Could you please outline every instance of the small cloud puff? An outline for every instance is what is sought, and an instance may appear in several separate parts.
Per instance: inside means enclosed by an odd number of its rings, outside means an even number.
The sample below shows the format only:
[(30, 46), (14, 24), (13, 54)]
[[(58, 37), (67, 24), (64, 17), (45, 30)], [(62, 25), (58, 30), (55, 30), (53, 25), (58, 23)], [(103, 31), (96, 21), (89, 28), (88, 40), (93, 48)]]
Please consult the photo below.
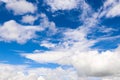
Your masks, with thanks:
[(78, 1), (80, 0), (47, 0), (45, 1), (47, 4), (48, 5), (51, 7), (52, 11), (63, 10), (70, 10), (76, 8), (77, 8), (78, 4)]
[(42, 29), (42, 28), (35, 26), (24, 26), (19, 24), (15, 21), (13, 20), (12, 20), (5, 22), (0, 28), (0, 41), (7, 41), (5, 42), (15, 41), (19, 43), (24, 43), (29, 40), (36, 37), (35, 32), (37, 31), (41, 31)]
[(15, 15), (22, 15), (26, 13), (33, 13), (37, 10), (36, 6), (29, 2), (25, 0), (13, 0), (9, 1), (2, 1), (6, 3), (6, 8), (9, 10), (13, 11)]

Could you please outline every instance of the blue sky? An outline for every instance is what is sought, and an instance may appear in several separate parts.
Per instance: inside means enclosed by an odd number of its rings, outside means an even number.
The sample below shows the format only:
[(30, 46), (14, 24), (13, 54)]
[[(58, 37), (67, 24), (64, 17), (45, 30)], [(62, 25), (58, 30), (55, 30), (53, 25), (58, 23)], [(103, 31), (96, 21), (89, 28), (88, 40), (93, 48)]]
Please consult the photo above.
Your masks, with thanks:
[(120, 74), (120, 58), (119, 60), (120, 52), (120, 0), (0, 0), (0, 80), (58, 80), (119, 80)]

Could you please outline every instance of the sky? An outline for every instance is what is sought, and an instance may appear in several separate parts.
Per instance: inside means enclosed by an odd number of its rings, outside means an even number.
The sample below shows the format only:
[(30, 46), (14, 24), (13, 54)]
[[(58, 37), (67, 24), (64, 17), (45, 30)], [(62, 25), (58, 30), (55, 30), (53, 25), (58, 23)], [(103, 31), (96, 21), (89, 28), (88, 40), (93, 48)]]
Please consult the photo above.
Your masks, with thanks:
[(0, 80), (120, 80), (120, 0), (0, 0)]

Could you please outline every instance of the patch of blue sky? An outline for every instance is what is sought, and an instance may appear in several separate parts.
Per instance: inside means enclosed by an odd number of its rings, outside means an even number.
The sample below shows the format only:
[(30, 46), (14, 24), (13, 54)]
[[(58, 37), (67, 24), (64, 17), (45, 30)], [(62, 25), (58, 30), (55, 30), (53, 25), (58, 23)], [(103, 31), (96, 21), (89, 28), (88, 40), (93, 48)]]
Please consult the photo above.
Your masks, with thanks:
[(105, 1), (106, 0), (85, 0), (92, 8), (94, 11), (98, 11), (103, 5)]
[(29, 41), (25, 44), (19, 44), (15, 42), (8, 43), (6, 42), (0, 42), (0, 46), (1, 44), (0, 49), (1, 49), (0, 52), (4, 51), (8, 51), (9, 49), (9, 51), (12, 50), (10, 51), (14, 50), (12, 51), (16, 50), (28, 52), (31, 52), (35, 50), (36, 49), (40, 49), (40, 47), (38, 43), (34, 43), (30, 41)]
[(106, 18), (102, 19), (101, 24), (106, 26), (107, 27), (111, 27), (115, 29), (118, 29), (120, 32), (120, 16), (115, 16), (117, 17), (110, 18)]
[(119, 46), (120, 42), (120, 38), (116, 38), (118, 39), (114, 39), (102, 40), (96, 43), (96, 44), (90, 47), (93, 49), (98, 49), (100, 51), (112, 50), (117, 48)]
[(82, 25), (82, 21), (81, 23), (79, 17), (81, 16), (78, 16), (82, 13), (78, 10), (72, 10), (70, 11), (59, 11), (57, 14), (56, 12), (57, 16), (56, 14), (54, 18), (54, 16), (51, 18), (50, 19), (55, 22), (57, 27), (61, 27), (70, 28), (74, 29), (80, 27), (78, 26)]
[(81, 23), (83, 22), (80, 22), (79, 16), (81, 13), (82, 12), (78, 9), (66, 10), (61, 11), (63, 10), (59, 10), (54, 12), (50, 11), (50, 7), (48, 5), (44, 4), (44, 1), (41, 1), (40, 3), (39, 1), (38, 8), (39, 6), (38, 13), (45, 13), (50, 21), (53, 21), (56, 25), (58, 27), (63, 27), (68, 28), (66, 27), (70, 28), (74, 28), (72, 29), (79, 27), (79, 25), (83, 24)]
[(0, 5), (0, 24), (1, 24), (7, 21), (12, 19), (13, 18), (13, 14), (11, 13), (9, 13), (11, 12), (5, 9), (5, 4), (4, 3)]
[[(45, 64), (34, 62), (31, 60), (29, 64), (29, 61), (27, 64), (27, 62), (23, 64), (29, 65), (30, 69), (31, 67), (34, 68), (41, 68), (39, 67), (44, 68), (49, 68), (54, 69), (61, 66), (62, 65), (51, 63), (47, 63)], [(65, 67), (65, 66), (64, 65), (64, 67)]]

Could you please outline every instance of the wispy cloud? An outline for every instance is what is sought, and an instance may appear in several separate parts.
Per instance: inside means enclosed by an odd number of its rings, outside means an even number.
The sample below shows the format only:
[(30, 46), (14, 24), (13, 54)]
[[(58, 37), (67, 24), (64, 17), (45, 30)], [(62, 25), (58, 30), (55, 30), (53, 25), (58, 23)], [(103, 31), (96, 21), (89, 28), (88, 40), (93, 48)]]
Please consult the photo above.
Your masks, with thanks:
[(119, 11), (120, 5), (120, 1), (118, 0), (109, 0), (105, 1), (105, 2), (101, 9), (102, 9), (102, 11), (100, 15), (101, 17), (104, 16), (108, 18), (112, 18), (118, 16), (120, 16), (120, 9)]

